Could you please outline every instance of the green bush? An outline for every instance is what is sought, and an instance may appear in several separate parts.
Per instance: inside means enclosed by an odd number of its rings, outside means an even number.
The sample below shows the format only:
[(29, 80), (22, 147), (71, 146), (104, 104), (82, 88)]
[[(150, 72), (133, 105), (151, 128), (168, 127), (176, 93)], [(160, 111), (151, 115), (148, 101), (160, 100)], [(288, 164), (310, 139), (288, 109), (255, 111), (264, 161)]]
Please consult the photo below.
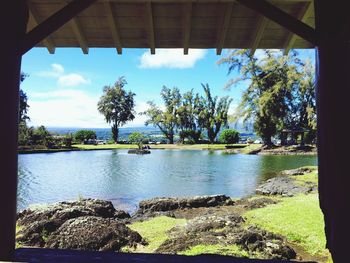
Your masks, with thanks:
[(233, 144), (238, 142), (239, 140), (239, 134), (236, 130), (232, 129), (227, 129), (223, 131), (222, 131), (219, 137), (219, 141), (222, 143), (229, 144)]
[(142, 133), (136, 132), (132, 132), (134, 133), (131, 133), (128, 137), (129, 142), (133, 144), (137, 144), (140, 149), (142, 148), (143, 142), (145, 138)]
[(74, 139), (78, 142), (82, 143), (86, 140), (92, 139), (96, 139), (96, 132), (92, 130), (78, 130), (74, 135)]

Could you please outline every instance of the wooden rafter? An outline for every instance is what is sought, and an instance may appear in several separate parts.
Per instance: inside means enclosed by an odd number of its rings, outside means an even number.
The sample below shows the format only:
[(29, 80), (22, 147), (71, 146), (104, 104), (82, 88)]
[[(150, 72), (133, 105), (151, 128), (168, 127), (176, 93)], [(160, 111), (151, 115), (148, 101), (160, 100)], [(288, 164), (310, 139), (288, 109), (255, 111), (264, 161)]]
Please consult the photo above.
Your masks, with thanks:
[[(36, 9), (30, 2), (26, 5), (28, 5), (29, 14), (30, 16), (29, 23), (31, 23), (33, 28), (39, 25), (40, 23), (39, 17)], [(43, 45), (47, 48), (49, 53), (52, 54), (56, 53), (55, 52), (55, 46), (51, 38), (48, 36), (42, 41)]]
[(60, 10), (55, 13), (37, 26), (27, 33), (23, 41), (22, 50), (21, 48), (21, 53), (24, 54), (36, 45), (45, 39), (49, 35), (54, 32), (66, 23), (71, 19), (87, 8), (92, 4), (98, 0), (73, 0), (68, 4)]
[(217, 55), (221, 55), (222, 50), (224, 45), (228, 29), (230, 24), (233, 8), (233, 2), (229, 2), (231, 3), (227, 3), (225, 7), (225, 14), (223, 19), (223, 23), (221, 27), (221, 30), (218, 30), (219, 33), (218, 38), (216, 51)]
[(184, 54), (187, 55), (188, 53), (190, 39), (192, 19), (192, 2), (187, 2), (186, 4), (185, 2), (184, 23), (183, 22), (184, 30), (184, 44), (183, 42), (184, 48)]
[(304, 23), (270, 3), (265, 0), (235, 0), (239, 3), (261, 14), (292, 32), (298, 35), (312, 44), (317, 45), (318, 41), (318, 35), (315, 29)]
[(152, 4), (149, 0), (149, 2), (146, 2), (146, 7), (145, 5), (146, 11), (146, 18), (148, 22), (147, 24), (148, 38), (151, 54), (155, 54), (155, 39), (154, 28), (153, 13), (152, 8)]
[(258, 20), (258, 22), (257, 29), (253, 38), (250, 50), (250, 54), (253, 56), (255, 52), (259, 45), (260, 41), (262, 37), (266, 27), (268, 23), (268, 19), (266, 17), (262, 16), (260, 16)]
[(117, 24), (115, 17), (113, 13), (112, 3), (110, 2), (106, 2), (104, 3), (107, 16), (108, 24), (110, 28), (113, 40), (116, 47), (117, 51), (118, 54), (122, 54), (122, 45), (120, 36)]
[(84, 54), (88, 54), (89, 49), (86, 38), (83, 32), (77, 17), (73, 17), (70, 22), (69, 22), (79, 43), (80, 46)]
[[(313, 6), (312, 2), (308, 2), (304, 4), (298, 16), (298, 17), (301, 21), (305, 23), (309, 16), (312, 10)], [(293, 33), (289, 33), (285, 46), (284, 53), (286, 55), (288, 54), (291, 48), (293, 48), (295, 42), (297, 38), (297, 35)]]

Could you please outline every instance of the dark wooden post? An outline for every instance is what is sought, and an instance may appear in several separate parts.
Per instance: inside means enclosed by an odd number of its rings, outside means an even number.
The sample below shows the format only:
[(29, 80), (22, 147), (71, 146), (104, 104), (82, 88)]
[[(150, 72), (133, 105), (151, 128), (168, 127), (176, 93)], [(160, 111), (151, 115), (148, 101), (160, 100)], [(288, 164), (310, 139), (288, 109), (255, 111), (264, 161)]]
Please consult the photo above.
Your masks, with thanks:
[(13, 255), (15, 246), (16, 201), (17, 191), (17, 142), (19, 98), (19, 83), (21, 60), (21, 50), (25, 33), (28, 18), (28, 14), (25, 0), (10, 0), (1, 2), (0, 15), (0, 32), (1, 36), (0, 45), (0, 121), (1, 125), (0, 132), (1, 143), (0, 150), (0, 230), (0, 260), (10, 260)]
[(338, 1), (331, 5), (329, 1), (315, 0), (316, 29), (319, 35), (319, 40), (317, 52), (317, 88), (318, 142), (319, 176), (319, 183), (320, 205), (324, 215), (327, 240), (327, 246), (331, 251), (334, 262), (349, 262), (350, 258), (349, 251), (350, 223), (350, 181), (349, 158), (350, 140), (345, 128), (349, 122), (349, 105), (350, 83), (349, 73), (350, 49), (349, 37), (350, 27), (348, 9), (348, 1)]

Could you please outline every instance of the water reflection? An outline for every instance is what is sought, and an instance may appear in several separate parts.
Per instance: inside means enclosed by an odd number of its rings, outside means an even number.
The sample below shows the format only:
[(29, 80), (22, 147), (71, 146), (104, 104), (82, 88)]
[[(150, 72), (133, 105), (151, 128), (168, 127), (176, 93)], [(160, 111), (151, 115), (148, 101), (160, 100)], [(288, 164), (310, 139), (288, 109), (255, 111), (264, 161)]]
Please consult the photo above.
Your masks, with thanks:
[(294, 168), (306, 165), (315, 165), (317, 160), (315, 156), (263, 156), (234, 154), (226, 155), (219, 151), (167, 150), (153, 150), (150, 155), (129, 155), (126, 150), (109, 150), (105, 151), (65, 152), (60, 153), (23, 155), (19, 155), (19, 173), (18, 208), (23, 209), (33, 203), (48, 203), (85, 197), (100, 198), (110, 200), (118, 207), (129, 211), (134, 210), (137, 203), (143, 199), (159, 196), (184, 196), (224, 194), (234, 197), (239, 197), (254, 193), (257, 184), (275, 175), (277, 171)]

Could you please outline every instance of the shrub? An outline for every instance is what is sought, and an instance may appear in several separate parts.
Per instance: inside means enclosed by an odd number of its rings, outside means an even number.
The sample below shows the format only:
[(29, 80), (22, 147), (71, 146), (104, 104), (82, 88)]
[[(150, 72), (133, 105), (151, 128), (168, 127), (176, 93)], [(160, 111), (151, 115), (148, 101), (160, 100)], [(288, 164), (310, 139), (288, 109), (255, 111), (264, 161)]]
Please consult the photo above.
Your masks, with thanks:
[(92, 139), (96, 139), (96, 132), (92, 130), (77, 130), (79, 131), (75, 132), (74, 137), (76, 141), (82, 143), (87, 140)]
[(227, 129), (223, 131), (222, 131), (219, 137), (219, 141), (222, 143), (229, 144), (233, 144), (238, 142), (239, 140), (239, 134), (236, 130), (232, 129)]
[(132, 132), (134, 133), (131, 133), (128, 137), (129, 142), (133, 144), (137, 144), (140, 150), (142, 148), (143, 142), (145, 138), (144, 137), (141, 133), (137, 132)]

